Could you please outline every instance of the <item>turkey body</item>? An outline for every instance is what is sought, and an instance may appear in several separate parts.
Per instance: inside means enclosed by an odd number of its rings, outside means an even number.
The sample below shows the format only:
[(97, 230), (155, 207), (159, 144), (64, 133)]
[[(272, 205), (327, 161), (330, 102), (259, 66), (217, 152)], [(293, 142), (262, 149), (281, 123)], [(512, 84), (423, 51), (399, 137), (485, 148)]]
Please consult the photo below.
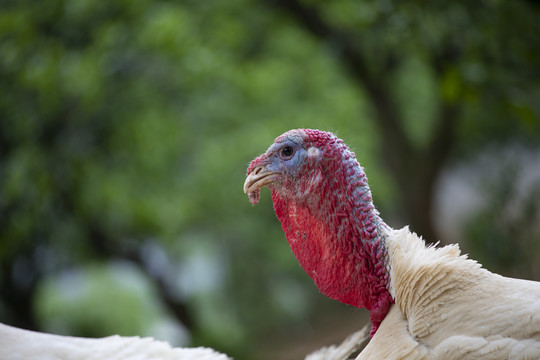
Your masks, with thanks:
[(112, 336), (103, 338), (83, 338), (57, 335), (35, 332), (0, 324), (0, 360), (7, 360), (145, 360), (226, 360), (230, 358), (207, 348), (172, 348), (168, 343), (148, 338)]
[(494, 359), (540, 359), (540, 282), (508, 278), (490, 272), (460, 253), (458, 245), (450, 245), (442, 248), (426, 247), (423, 240), (406, 228), (400, 230), (388, 230), (386, 242), (389, 254), (389, 264), (392, 282), (390, 289), (395, 301), (375, 335), (357, 359)]
[(540, 359), (540, 282), (507, 278), (490, 272), (474, 261), (461, 254), (457, 244), (439, 248), (425, 245), (422, 239), (407, 228), (396, 230), (386, 224), (375, 209), (365, 173), (348, 147), (333, 134), (319, 130), (295, 129), (280, 135), (265, 153), (254, 159), (248, 168), (244, 189), (253, 205), (258, 203), (260, 188), (264, 186), (271, 190), (274, 209), (293, 252), (304, 270), (313, 280), (322, 293), (341, 302), (369, 309), (372, 324), (371, 333), (372, 339), (356, 359), (501, 359)]

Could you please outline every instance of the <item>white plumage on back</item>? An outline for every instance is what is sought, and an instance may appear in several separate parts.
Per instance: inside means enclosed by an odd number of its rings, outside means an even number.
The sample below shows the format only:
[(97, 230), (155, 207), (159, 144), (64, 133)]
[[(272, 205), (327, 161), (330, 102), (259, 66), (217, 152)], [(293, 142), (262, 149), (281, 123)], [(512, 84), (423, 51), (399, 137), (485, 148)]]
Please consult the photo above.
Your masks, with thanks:
[(391, 278), (390, 291), (395, 301), (376, 334), (357, 359), (530, 359), (540, 359), (540, 283), (526, 280), (507, 278), (490, 272), (460, 253), (458, 245), (451, 245), (440, 248), (425, 246), (424, 241), (405, 227), (400, 230), (389, 230), (386, 238)]
[(0, 324), (0, 360), (7, 360), (129, 360), (226, 360), (230, 358), (207, 348), (172, 348), (168, 343), (148, 338), (112, 336), (103, 338), (94, 339), (55, 335), (24, 330), (2, 324)]

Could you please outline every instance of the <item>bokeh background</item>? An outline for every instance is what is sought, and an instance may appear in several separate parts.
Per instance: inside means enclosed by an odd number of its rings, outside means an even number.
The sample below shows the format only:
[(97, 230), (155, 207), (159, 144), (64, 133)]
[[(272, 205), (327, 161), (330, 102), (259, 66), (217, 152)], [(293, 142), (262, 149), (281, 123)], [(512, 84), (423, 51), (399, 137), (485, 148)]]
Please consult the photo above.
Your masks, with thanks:
[(377, 206), (388, 223), (396, 228), (408, 224), (430, 242), (456, 243), (490, 269), (508, 275), (540, 280), (540, 5), (538, 1), (300, 0), (39, 0), (3, 0), (0, 4), (0, 321), (29, 329), (82, 336), (131, 335), (151, 336), (182, 346), (208, 345), (239, 359), (299, 359), (315, 348), (333, 343), (368, 322), (367, 313), (332, 301), (320, 294), (292, 255), (272, 210), (270, 195), (265, 189), (259, 205), (252, 208), (242, 190), (246, 166), (281, 133), (294, 127), (330, 129), (346, 141), (366, 168)]

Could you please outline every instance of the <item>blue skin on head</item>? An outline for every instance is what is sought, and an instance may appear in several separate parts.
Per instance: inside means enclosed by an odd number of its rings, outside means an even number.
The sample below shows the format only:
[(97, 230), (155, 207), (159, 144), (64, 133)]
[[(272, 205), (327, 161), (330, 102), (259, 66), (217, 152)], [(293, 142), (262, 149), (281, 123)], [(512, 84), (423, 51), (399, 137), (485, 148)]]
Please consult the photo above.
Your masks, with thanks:
[[(304, 140), (300, 137), (294, 137), (290, 136), (282, 141), (274, 143), (267, 151), (266, 168), (269, 171), (281, 173), (284, 176), (291, 178), (296, 178), (299, 174), (303, 166), (308, 155), (306, 149), (304, 149)], [(290, 149), (292, 149), (292, 155), (288, 156)]]

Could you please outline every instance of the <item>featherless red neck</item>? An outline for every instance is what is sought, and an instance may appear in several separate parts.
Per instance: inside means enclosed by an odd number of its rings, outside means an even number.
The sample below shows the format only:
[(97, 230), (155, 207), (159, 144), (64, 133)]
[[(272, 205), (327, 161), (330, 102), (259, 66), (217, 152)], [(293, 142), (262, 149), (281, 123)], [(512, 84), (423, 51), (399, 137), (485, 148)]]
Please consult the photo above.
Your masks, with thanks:
[(388, 311), (390, 305), (393, 301), (389, 292), (389, 270), (387, 266), (387, 256), (383, 233), (387, 227), (374, 207), (366, 175), (348, 147), (331, 133), (307, 129), (299, 129), (290, 131), (278, 137), (266, 153), (255, 159), (248, 168), (245, 189), (254, 204), (258, 202), (260, 187), (265, 185), (271, 189), (274, 208), (291, 248), (305, 271), (313, 280), (322, 293), (341, 302), (370, 310), (373, 335)]

